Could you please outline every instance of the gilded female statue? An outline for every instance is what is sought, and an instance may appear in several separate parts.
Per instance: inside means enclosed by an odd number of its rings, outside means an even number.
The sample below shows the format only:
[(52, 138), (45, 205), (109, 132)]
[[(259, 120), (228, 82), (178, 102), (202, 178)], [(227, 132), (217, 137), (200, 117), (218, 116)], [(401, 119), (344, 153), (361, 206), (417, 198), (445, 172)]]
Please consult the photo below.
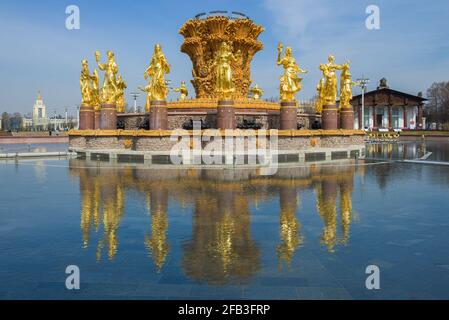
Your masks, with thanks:
[(117, 86), (116, 75), (118, 72), (118, 67), (115, 61), (114, 54), (111, 50), (107, 52), (107, 62), (103, 64), (99, 62), (100, 56), (99, 51), (95, 51), (95, 57), (99, 70), (105, 71), (105, 75), (102, 90), (101, 97), (102, 103), (109, 104), (116, 104), (116, 99), (115, 95), (117, 90)]
[(82, 60), (82, 68), (80, 76), (80, 87), (82, 98), (82, 105), (89, 106), (91, 105), (92, 99), (92, 98), (91, 76), (88, 68), (88, 64), (87, 60)]
[(144, 73), (144, 78), (148, 79), (149, 76), (151, 79), (146, 90), (147, 94), (150, 100), (165, 100), (168, 93), (168, 88), (165, 79), (165, 74), (168, 74), (170, 71), (170, 67), (162, 50), (160, 44), (155, 44), (153, 55), (151, 59), (150, 64)]
[(350, 62), (346, 62), (342, 67), (342, 72), (340, 76), (340, 108), (349, 108), (351, 107), (350, 102), (352, 99), (352, 87), (355, 83), (352, 80), (350, 72)]
[(123, 79), (121, 75), (119, 75), (117, 81), (116, 103), (117, 112), (124, 113), (125, 111), (125, 90), (127, 87), (127, 86)]
[(303, 73), (307, 73), (308, 71), (301, 69), (297, 64), (295, 59), (292, 55), (292, 49), (287, 46), (284, 57), (281, 57), (283, 47), (282, 43), (279, 43), (278, 48), (278, 52), (277, 65), (282, 65), (284, 69), (284, 74), (280, 78), (280, 95), (282, 101), (291, 101), (295, 100), (295, 94), (301, 90), (301, 84), (302, 78), (297, 75)]
[(320, 69), (323, 73), (325, 81), (324, 88), (321, 90), (324, 90), (323, 95), (323, 104), (328, 105), (335, 105), (336, 101), (337, 93), (337, 83), (336, 70), (342, 70), (343, 66), (342, 65), (338, 65), (334, 63), (334, 56), (329, 54), (328, 59), (328, 63), (320, 65)]
[(321, 114), (324, 101), (324, 92), (325, 80), (323, 77), (319, 82), (316, 88), (317, 92), (317, 97), (315, 103), (315, 107), (316, 113)]
[(226, 42), (222, 42), (220, 48), (216, 53), (212, 67), (216, 69), (216, 77), (215, 90), (219, 97), (219, 99), (231, 99), (234, 92), (235, 88), (232, 78), (232, 69), (231, 64), (235, 62), (237, 58), (232, 52), (229, 46)]
[(96, 111), (100, 110), (101, 106), (100, 87), (100, 80), (99, 75), (97, 69), (94, 69), (94, 72), (91, 78), (92, 82), (92, 105)]

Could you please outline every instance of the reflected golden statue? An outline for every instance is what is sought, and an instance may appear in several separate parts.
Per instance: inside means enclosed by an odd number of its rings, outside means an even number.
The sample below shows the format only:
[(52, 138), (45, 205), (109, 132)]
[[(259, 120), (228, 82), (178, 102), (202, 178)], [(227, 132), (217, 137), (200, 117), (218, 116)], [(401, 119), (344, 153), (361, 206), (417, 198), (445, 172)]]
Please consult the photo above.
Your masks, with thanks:
[(177, 100), (181, 101), (185, 100), (187, 98), (188, 94), (188, 92), (185, 81), (181, 81), (181, 84), (179, 88), (174, 88), (173, 90), (180, 93), (179, 99)]
[(92, 78), (89, 71), (88, 64), (87, 60), (82, 60), (82, 68), (80, 76), (80, 87), (82, 99), (82, 105), (89, 106), (91, 105), (92, 101), (92, 91), (91, 80)]
[(337, 96), (337, 81), (336, 70), (342, 70), (344, 65), (339, 65), (334, 63), (334, 56), (329, 54), (328, 59), (328, 63), (320, 65), (320, 70), (322, 71), (324, 79), (325, 79), (324, 86), (321, 90), (323, 90), (323, 102), (322, 100), (323, 105), (335, 105)]
[(98, 262), (101, 258), (102, 254), (102, 250), (106, 245), (108, 248), (107, 255), (109, 260), (112, 260), (116, 254), (118, 247), (118, 241), (117, 234), (121, 219), (124, 213), (125, 195), (124, 186), (119, 183), (115, 186), (105, 186), (106, 192), (102, 208), (103, 218), (102, 216), (104, 234), (102, 239), (98, 242), (96, 255)]
[(116, 100), (116, 104), (117, 112), (122, 113), (126, 112), (125, 111), (125, 90), (127, 87), (127, 86), (123, 79), (121, 75), (120, 74), (117, 80), (117, 85)]
[(332, 178), (328, 181), (327, 179), (323, 181), (317, 186), (316, 191), (317, 195), (316, 202), (317, 210), (324, 224), (320, 241), (321, 244), (327, 247), (328, 252), (335, 252), (334, 247), (337, 242), (337, 228), (336, 224), (337, 220), (337, 205), (336, 201), (337, 183), (335, 179)]
[(167, 235), (168, 227), (168, 189), (158, 189), (160, 190), (155, 190), (149, 194), (147, 207), (149, 208), (151, 217), (151, 235), (145, 235), (144, 243), (155, 264), (157, 272), (160, 272), (165, 262), (169, 252), (169, 248)]
[(99, 69), (106, 72), (105, 73), (103, 85), (101, 92), (101, 102), (105, 104), (115, 104), (116, 102), (117, 83), (116, 76), (118, 72), (118, 67), (115, 61), (114, 54), (111, 50), (107, 52), (107, 62), (103, 64), (99, 62), (100, 56), (100, 52), (95, 50), (95, 58)]
[(344, 244), (347, 244), (349, 240), (350, 230), (350, 226), (352, 219), (352, 194), (353, 174), (345, 176), (340, 184), (340, 203), (341, 209), (340, 207), (341, 221), (342, 238), (341, 242)]
[(260, 270), (260, 250), (256, 242), (252, 239), (250, 231), (251, 221), (247, 198), (239, 189), (233, 190), (226, 186), (222, 188), (219, 184), (214, 186), (211, 193), (197, 196), (195, 200), (195, 211), (193, 217), (192, 239), (186, 243), (184, 247), (183, 268), (186, 275), (191, 279), (213, 285), (219, 285), (228, 284), (234, 281), (241, 283), (247, 281)]
[(216, 52), (214, 61), (212, 67), (216, 69), (216, 75), (215, 90), (217, 94), (219, 99), (231, 99), (234, 92), (235, 88), (232, 76), (232, 69), (231, 64), (235, 62), (238, 58), (239, 53), (237, 53), (235, 57), (229, 46), (226, 42), (221, 42), (220, 49)]
[(262, 95), (263, 95), (264, 91), (260, 88), (259, 88), (257, 84), (255, 84), (254, 87), (249, 90), (249, 93), (252, 94), (252, 98), (255, 100), (259, 100)]
[(303, 243), (303, 238), (301, 234), (301, 226), (296, 216), (296, 210), (299, 204), (299, 200), (295, 186), (282, 186), (279, 193), (279, 199), (281, 207), (280, 210), (280, 236), (281, 242), (276, 248), (278, 259), (279, 268), (280, 270), (283, 262), (285, 262), (288, 269), (291, 267), (291, 262), (296, 251)]
[(281, 57), (282, 52), (283, 48), (283, 44), (279, 42), (278, 48), (278, 52), (277, 65), (282, 65), (284, 69), (284, 74), (280, 78), (280, 96), (282, 101), (295, 101), (295, 94), (301, 90), (301, 84), (302, 78), (297, 75), (303, 73), (307, 73), (308, 71), (301, 69), (297, 64), (295, 59), (292, 55), (292, 49), (287, 46), (284, 57)]
[(350, 70), (350, 63), (349, 61), (342, 65), (342, 72), (340, 76), (340, 103), (339, 108), (351, 108), (351, 106), (350, 102), (352, 99), (352, 86), (356, 84), (352, 80)]
[(155, 44), (153, 55), (151, 59), (150, 64), (144, 72), (144, 77), (146, 81), (149, 77), (150, 79), (147, 87), (144, 88), (150, 101), (152, 100), (156, 100), (160, 101), (165, 100), (168, 93), (168, 89), (167, 84), (164, 76), (170, 72), (170, 67), (162, 50), (160, 44)]

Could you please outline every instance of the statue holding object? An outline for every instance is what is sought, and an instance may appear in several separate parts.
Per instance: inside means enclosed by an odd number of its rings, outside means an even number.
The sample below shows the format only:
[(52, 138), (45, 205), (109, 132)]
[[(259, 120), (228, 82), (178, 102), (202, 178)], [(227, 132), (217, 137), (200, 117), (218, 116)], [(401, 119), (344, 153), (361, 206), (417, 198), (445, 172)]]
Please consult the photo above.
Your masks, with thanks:
[(155, 44), (153, 55), (151, 59), (150, 64), (144, 72), (144, 77), (146, 81), (149, 77), (150, 79), (149, 84), (145, 87), (144, 91), (147, 92), (147, 100), (153, 101), (151, 100), (163, 101), (165, 100), (169, 90), (164, 76), (170, 72), (170, 67), (162, 50), (160, 44)]
[(107, 51), (107, 59), (108, 59), (106, 63), (99, 63), (100, 56), (100, 52), (96, 50), (95, 54), (95, 58), (99, 69), (106, 72), (105, 73), (103, 85), (101, 91), (101, 102), (104, 104), (116, 104), (117, 82), (116, 76), (118, 72), (118, 67), (115, 61), (114, 53), (111, 51)]
[(183, 101), (187, 98), (188, 94), (188, 92), (185, 81), (181, 81), (181, 84), (179, 88), (174, 88), (173, 90), (180, 93), (179, 99), (177, 100), (182, 101)]
[(284, 74), (280, 78), (280, 93), (281, 101), (295, 101), (295, 94), (300, 91), (302, 87), (301, 82), (303, 78), (299, 77), (298, 74), (304, 73), (308, 73), (308, 71), (301, 69), (297, 64), (295, 59), (292, 54), (292, 49), (287, 46), (284, 57), (281, 56), (283, 49), (283, 44), (279, 42), (278, 49), (277, 65), (282, 65), (284, 69)]

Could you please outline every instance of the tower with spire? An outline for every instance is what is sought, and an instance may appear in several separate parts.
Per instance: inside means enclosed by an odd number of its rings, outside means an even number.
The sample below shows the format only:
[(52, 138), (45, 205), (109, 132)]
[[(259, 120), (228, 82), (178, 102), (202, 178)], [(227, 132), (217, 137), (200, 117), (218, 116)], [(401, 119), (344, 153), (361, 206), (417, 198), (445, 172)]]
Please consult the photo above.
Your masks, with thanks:
[(40, 127), (45, 130), (47, 126), (47, 122), (46, 107), (43, 101), (40, 91), (39, 90), (38, 95), (33, 107), (33, 125), (35, 128)]

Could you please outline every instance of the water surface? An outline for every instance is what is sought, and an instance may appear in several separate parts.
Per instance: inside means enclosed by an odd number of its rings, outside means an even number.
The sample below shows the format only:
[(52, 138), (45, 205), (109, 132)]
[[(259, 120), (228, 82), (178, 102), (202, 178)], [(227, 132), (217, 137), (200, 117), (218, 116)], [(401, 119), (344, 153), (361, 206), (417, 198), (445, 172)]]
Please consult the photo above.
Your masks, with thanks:
[[(49, 299), (53, 298), (84, 299), (118, 298), (147, 299), (301, 299), (320, 298), (343, 299), (449, 299), (449, 167), (402, 163), (381, 163), (347, 162), (331, 165), (315, 165), (281, 168), (274, 177), (261, 176), (258, 169), (225, 170), (221, 169), (199, 170), (150, 169), (141, 165), (112, 164), (71, 159), (73, 160), (0, 162), (1, 193), (0, 198), (0, 298)], [(65, 267), (76, 264), (81, 270), (81, 289), (76, 291), (65, 290)], [(379, 266), (381, 273), (381, 290), (370, 291), (365, 288), (365, 268), (372, 264)]]

